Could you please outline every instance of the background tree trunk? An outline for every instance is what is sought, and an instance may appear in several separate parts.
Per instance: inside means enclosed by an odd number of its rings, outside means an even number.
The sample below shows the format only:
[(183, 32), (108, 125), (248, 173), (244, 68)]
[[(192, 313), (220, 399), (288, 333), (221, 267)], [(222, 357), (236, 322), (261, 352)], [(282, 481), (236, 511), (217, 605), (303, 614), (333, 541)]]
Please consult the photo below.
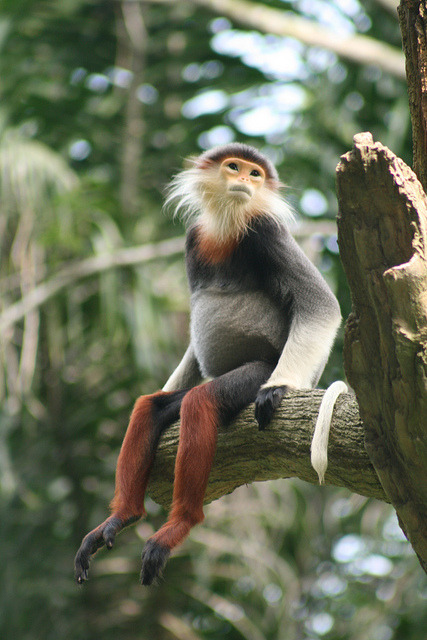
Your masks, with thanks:
[(148, 38), (145, 26), (142, 6), (137, 3), (120, 2), (120, 17), (117, 22), (118, 38), (118, 65), (130, 70), (131, 74), (131, 81), (127, 90), (128, 96), (124, 112), (122, 151), (121, 164), (120, 201), (123, 211), (129, 214), (137, 214), (139, 209), (142, 180), (141, 175), (141, 165), (143, 154), (145, 128), (143, 106), (142, 101), (138, 98), (137, 91), (144, 81), (146, 53)]
[(404, 50), (406, 58), (406, 69), (408, 84), (408, 93), (413, 135), (413, 168), (425, 190), (427, 190), (427, 9), (425, 1), (415, 0), (402, 0), (398, 12)]

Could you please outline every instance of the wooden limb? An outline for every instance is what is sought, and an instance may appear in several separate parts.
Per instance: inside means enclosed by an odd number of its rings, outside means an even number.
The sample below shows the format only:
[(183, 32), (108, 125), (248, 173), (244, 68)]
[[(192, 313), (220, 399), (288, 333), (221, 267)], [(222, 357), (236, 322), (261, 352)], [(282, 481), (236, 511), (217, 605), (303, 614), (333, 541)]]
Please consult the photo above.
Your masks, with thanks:
[[(239, 486), (253, 482), (281, 478), (297, 477), (313, 484), (318, 484), (318, 478), (310, 463), (310, 447), (314, 426), (323, 392), (319, 390), (293, 392), (286, 397), (268, 429), (262, 432), (258, 431), (253, 405), (243, 411), (231, 425), (221, 429), (218, 438), (217, 453), (209, 481), (205, 502), (210, 502), (232, 491)], [(335, 408), (329, 443), (329, 462), (325, 483), (347, 488), (356, 493), (386, 501), (388, 500), (364, 449), (363, 440), (363, 430), (356, 401), (352, 395), (346, 394), (339, 397)], [(150, 496), (161, 505), (169, 507), (171, 501), (175, 459), (179, 436), (179, 425), (175, 424), (162, 437), (148, 489)]]
[[(405, 71), (404, 58), (400, 49), (365, 35), (341, 35), (335, 30), (323, 26), (316, 22), (281, 8), (274, 8), (258, 2), (243, 0), (187, 0), (193, 4), (204, 8), (218, 15), (226, 17), (245, 28), (254, 29), (262, 33), (274, 34), (280, 37), (290, 37), (300, 41), (307, 46), (320, 47), (332, 51), (344, 59), (363, 65), (374, 65), (386, 72), (401, 79), (405, 79)], [(132, 1), (154, 4), (176, 4), (176, 0), (134, 0)]]
[(427, 199), (414, 172), (381, 143), (374, 143), (371, 134), (355, 135), (353, 150), (342, 157), (337, 169), (337, 183), (339, 204), (338, 235), (341, 256), (352, 294), (353, 310), (346, 326), (344, 360), (347, 377), (356, 394), (365, 431), (365, 446), (386, 493), (396, 509), (401, 525), (425, 569), (427, 564), (427, 342)]
[(23, 297), (16, 302), (7, 307), (0, 314), (0, 335), (6, 331), (32, 311), (40, 307), (62, 290), (74, 285), (82, 279), (101, 273), (116, 267), (135, 266), (148, 262), (182, 253), (185, 241), (184, 237), (179, 237), (152, 244), (148, 244), (127, 248), (118, 249), (110, 253), (99, 254), (82, 260), (67, 264), (63, 267), (53, 276), (33, 288)]

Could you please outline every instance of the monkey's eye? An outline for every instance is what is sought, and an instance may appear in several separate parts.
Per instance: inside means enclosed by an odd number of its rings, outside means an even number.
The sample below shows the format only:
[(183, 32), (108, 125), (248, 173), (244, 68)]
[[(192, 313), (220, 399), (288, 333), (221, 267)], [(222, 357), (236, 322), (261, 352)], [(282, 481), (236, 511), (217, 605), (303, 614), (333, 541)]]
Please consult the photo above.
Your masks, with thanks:
[(261, 175), (259, 171), (257, 170), (252, 170), (250, 174), (251, 176), (258, 177)]
[(227, 166), (234, 171), (238, 171), (238, 167), (236, 163), (232, 162), (227, 165)]

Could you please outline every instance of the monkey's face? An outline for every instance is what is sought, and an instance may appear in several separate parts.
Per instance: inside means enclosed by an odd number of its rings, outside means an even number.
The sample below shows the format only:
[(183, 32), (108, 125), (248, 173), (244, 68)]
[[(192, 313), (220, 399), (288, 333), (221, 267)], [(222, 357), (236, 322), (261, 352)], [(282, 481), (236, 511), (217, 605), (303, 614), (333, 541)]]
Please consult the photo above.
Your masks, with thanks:
[(220, 175), (224, 185), (226, 195), (235, 199), (243, 203), (249, 202), (263, 187), (265, 182), (265, 171), (260, 165), (237, 157), (228, 157), (220, 164)]

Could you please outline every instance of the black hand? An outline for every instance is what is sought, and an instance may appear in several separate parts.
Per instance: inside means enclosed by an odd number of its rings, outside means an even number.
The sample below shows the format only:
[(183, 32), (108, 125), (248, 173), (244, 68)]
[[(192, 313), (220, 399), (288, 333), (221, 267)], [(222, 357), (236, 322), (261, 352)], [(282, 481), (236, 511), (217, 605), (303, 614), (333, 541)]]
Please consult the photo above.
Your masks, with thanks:
[(271, 421), (274, 411), (280, 404), (282, 399), (288, 391), (288, 386), (271, 386), (273, 387), (264, 388), (259, 390), (255, 403), (255, 417), (259, 426), (259, 430), (264, 430)]

